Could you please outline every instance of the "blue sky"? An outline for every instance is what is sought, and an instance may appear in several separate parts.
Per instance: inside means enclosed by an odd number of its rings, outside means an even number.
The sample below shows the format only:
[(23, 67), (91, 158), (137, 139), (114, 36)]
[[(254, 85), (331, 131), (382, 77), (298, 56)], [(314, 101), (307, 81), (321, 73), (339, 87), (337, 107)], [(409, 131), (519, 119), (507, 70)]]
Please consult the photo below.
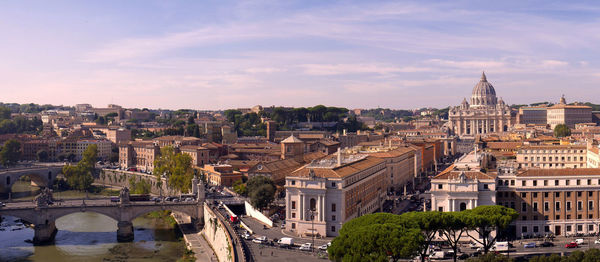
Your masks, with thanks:
[(0, 1), (0, 89), (2, 102), (63, 104), (90, 103), (97, 107), (112, 103), (128, 107), (220, 109), (260, 105), (309, 106), (320, 104), (358, 108), (387, 107), (391, 108), (442, 107), (459, 104), (463, 97), (468, 97), (483, 69), (499, 95), (509, 104), (555, 101), (564, 93), (568, 101), (587, 101), (600, 103), (600, 19), (600, 5), (592, 1), (451, 1), (104, 1), (8, 1)]

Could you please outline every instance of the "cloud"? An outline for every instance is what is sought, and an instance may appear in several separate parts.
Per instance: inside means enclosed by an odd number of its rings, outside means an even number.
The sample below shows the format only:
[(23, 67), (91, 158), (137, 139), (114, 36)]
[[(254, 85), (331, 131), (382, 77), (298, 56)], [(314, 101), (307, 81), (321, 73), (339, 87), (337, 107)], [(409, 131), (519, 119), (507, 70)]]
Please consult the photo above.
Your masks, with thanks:
[(272, 73), (286, 72), (288, 70), (283, 68), (264, 67), (256, 67), (254, 68), (249, 68), (244, 70), (245, 72), (253, 74), (258, 74), (263, 73), (267, 74)]
[(403, 73), (425, 72), (430, 70), (429, 68), (417, 67), (398, 67), (393, 65), (377, 64), (305, 64), (299, 66), (304, 69), (304, 73), (310, 75), (322, 76), (350, 74), (380, 74)]

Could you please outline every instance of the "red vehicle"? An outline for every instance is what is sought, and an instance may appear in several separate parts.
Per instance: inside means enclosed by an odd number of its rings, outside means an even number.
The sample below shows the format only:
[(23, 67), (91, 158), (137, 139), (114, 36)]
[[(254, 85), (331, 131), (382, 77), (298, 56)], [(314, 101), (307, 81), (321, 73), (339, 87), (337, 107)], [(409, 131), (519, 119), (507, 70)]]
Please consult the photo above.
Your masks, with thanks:
[(575, 242), (571, 242), (567, 244), (564, 246), (567, 248), (578, 248), (578, 244)]
[(230, 218), (231, 222), (237, 222), (238, 220), (238, 219), (237, 215), (232, 215)]

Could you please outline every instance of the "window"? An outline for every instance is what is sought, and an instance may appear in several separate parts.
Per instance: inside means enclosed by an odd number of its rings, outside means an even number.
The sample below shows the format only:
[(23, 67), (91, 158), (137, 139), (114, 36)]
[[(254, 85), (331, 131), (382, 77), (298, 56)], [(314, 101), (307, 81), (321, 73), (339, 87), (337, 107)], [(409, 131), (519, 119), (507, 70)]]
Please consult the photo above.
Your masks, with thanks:
[(566, 202), (566, 207), (567, 211), (570, 211), (571, 209), (571, 202), (569, 201)]
[(583, 226), (581, 225), (577, 225), (577, 230), (578, 232), (583, 231)]
[(544, 186), (548, 186), (548, 180), (544, 180)]
[(555, 180), (555, 184), (554, 182), (555, 186), (557, 186), (559, 185), (559, 180)]
[(333, 203), (331, 209), (332, 212), (336, 212), (336, 205), (337, 204)]
[(292, 180), (291, 183), (291, 185), (295, 185), (295, 180)]
[(489, 189), (488, 184), (484, 184), (483, 187), (485, 190)]
[(522, 191), (521, 196), (522, 198), (526, 198), (527, 197), (527, 193), (523, 192)]
[(296, 228), (296, 224), (294, 223), (292, 223), (291, 228), (294, 229)]
[(527, 219), (527, 216), (523, 216), (522, 219), (524, 221), (528, 220)]
[(593, 214), (588, 214), (588, 219), (593, 219)]
[(544, 215), (544, 220), (548, 220), (549, 218), (550, 217), (546, 215), (545, 217)]
[(580, 219), (578, 220), (582, 219), (582, 215), (580, 214), (578, 214), (577, 217), (577, 219)]
[(580, 185), (581, 184), (579, 179), (576, 180), (576, 185)]
[(331, 185), (332, 187), (336, 187), (336, 183), (334, 182), (332, 182)]
[(511, 208), (514, 209), (515, 209), (515, 202), (510, 202)]
[(522, 186), (526, 186), (526, 181), (522, 181)]
[(533, 193), (533, 198), (537, 198), (538, 197), (538, 193), (536, 192)]
[(567, 225), (566, 227), (566, 231), (571, 232), (572, 230), (572, 226), (571, 225)]
[(538, 226), (533, 226), (533, 232), (536, 233), (540, 230), (539, 229)]
[(571, 197), (571, 192), (566, 192), (566, 197)]
[(544, 202), (544, 209), (545, 211), (549, 211), (549, 203), (548, 202)]
[(581, 197), (582, 196), (582, 192), (580, 191), (578, 191), (577, 194), (578, 197)]
[(527, 204), (526, 203), (522, 203), (522, 212), (526, 212), (527, 210)]
[(545, 232), (549, 232), (550, 231), (549, 226), (544, 226), (544, 230)]
[(314, 210), (312, 211), (316, 210), (316, 199), (312, 198), (310, 200), (310, 205), (309, 203), (310, 210)]
[(565, 183), (566, 181), (566, 185), (570, 185), (570, 180), (566, 180)]
[(588, 191), (588, 197), (592, 197), (593, 196), (593, 192), (592, 191)]
[(549, 193), (547, 192), (545, 192), (544, 195), (545, 198), (548, 198), (549, 197)]
[(332, 215), (332, 221), (336, 221), (336, 216), (334, 215)]
[(515, 184), (515, 180), (511, 180), (511, 186), (514, 186)]
[(570, 220), (571, 219), (571, 215), (569, 214), (567, 214), (566, 217), (567, 220)]
[(537, 220), (536, 221), (538, 220), (538, 216), (536, 214), (534, 217), (533, 215), (533, 220)]
[(292, 218), (296, 218), (296, 213), (292, 213)]
[(560, 211), (560, 202), (556, 201), (555, 204), (555, 209), (556, 211)]
[(441, 207), (438, 207), (438, 211), (441, 212), (443, 212), (443, 207), (439, 206)]
[(296, 201), (292, 201), (291, 206), (292, 210), (295, 210), (296, 208)]
[(538, 203), (537, 202), (533, 202), (533, 211), (538, 211)]
[(556, 215), (555, 218), (556, 220), (560, 220), (560, 215)]
[(580, 211), (583, 209), (582, 205), (582, 201), (578, 201), (577, 204), (577, 210)]
[(555, 197), (560, 197), (560, 192), (555, 192)]
[(527, 233), (527, 227), (525, 226), (522, 227), (522, 232), (525, 233)]
[(438, 184), (438, 189), (443, 189), (443, 185), (442, 184)]
[(537, 182), (535, 179), (533, 182), (533, 186), (537, 186)]
[(594, 229), (594, 225), (588, 225), (588, 231), (593, 231)]
[(336, 231), (336, 227), (335, 226), (331, 226), (331, 231), (334, 232)]
[(587, 185), (591, 185), (592, 184), (592, 180), (591, 179), (587, 179)]
[(588, 210), (593, 210), (593, 201), (588, 201)]

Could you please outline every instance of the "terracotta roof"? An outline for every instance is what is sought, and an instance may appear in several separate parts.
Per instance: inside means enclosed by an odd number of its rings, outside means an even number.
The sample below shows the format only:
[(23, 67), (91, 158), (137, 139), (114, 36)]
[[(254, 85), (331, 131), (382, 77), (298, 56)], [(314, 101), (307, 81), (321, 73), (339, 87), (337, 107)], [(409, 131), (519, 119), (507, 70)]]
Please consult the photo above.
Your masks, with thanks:
[(524, 170), (517, 174), (517, 176), (527, 177), (548, 176), (591, 176), (595, 175), (600, 176), (600, 168), (565, 168), (563, 169), (532, 169)]
[(208, 149), (202, 146), (192, 145), (183, 145), (185, 146), (181, 146), (180, 149), (184, 151), (187, 150), (206, 150)]
[(331, 146), (335, 145), (340, 144), (340, 142), (331, 140), (329, 139), (322, 139), (317, 142), (318, 143), (320, 143), (326, 146)]
[(554, 109), (571, 108), (589, 109), (591, 110), (592, 109), (590, 106), (576, 105), (569, 105), (561, 104), (557, 104), (552, 106), (548, 108), (550, 109)]
[(555, 149), (585, 149), (586, 147), (586, 145), (526, 145), (521, 148), (523, 149), (546, 149), (550, 150)]
[(516, 149), (520, 148), (523, 144), (523, 142), (487, 142), (486, 147), (492, 149)]
[(397, 157), (403, 155), (407, 153), (414, 152), (414, 149), (407, 147), (401, 147), (396, 149), (385, 152), (383, 152), (367, 153), (371, 156), (377, 157), (380, 158), (388, 158)]
[(454, 165), (453, 165), (448, 168), (433, 178), (434, 179), (458, 179), (461, 174), (464, 173), (467, 178), (472, 179), (495, 179), (496, 175), (493, 173), (484, 173), (480, 171), (475, 171), (471, 170), (467, 171), (458, 170), (454, 170)]
[(296, 137), (297, 136), (291, 135), (291, 136), (287, 138), (280, 142), (283, 143), (303, 143), (303, 141)]
[(303, 159), (305, 163), (310, 163), (311, 161), (323, 158), (327, 156), (327, 154), (320, 152), (312, 152), (310, 153), (306, 153), (303, 155)]
[(380, 164), (384, 162), (382, 159), (374, 157), (367, 157), (360, 160), (337, 167), (331, 168), (322, 168), (314, 167), (310, 168), (305, 166), (293, 172), (290, 176), (299, 177), (311, 177), (310, 173), (312, 169), (312, 171), (316, 177), (333, 178), (343, 178), (350, 175), (355, 174), (361, 171), (375, 166)]
[(599, 154), (599, 150), (600, 151), (598, 147), (597, 146), (593, 146), (589, 148), (588, 149), (588, 150), (596, 154)]

